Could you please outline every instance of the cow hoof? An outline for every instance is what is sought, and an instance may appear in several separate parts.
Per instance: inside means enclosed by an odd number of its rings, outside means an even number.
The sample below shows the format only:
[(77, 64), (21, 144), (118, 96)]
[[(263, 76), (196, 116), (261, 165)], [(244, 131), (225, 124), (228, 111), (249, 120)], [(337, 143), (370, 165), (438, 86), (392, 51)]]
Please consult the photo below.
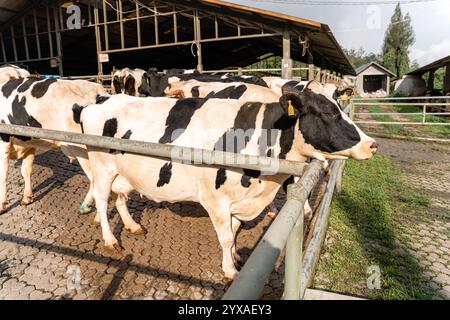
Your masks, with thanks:
[(32, 202), (33, 204), (33, 198), (31, 197), (24, 197), (21, 202), (21, 206), (27, 206), (31, 204)]
[(225, 277), (225, 278), (227, 282), (233, 282), (237, 277), (239, 273), (238, 271), (231, 273), (227, 274), (226, 272)]
[(271, 219), (275, 219), (277, 217), (277, 213), (273, 212), (269, 212), (267, 213), (268, 217), (270, 217)]
[(133, 235), (141, 236), (142, 235), (146, 235), (147, 233), (147, 229), (146, 231), (143, 227), (139, 226), (140, 227), (134, 230), (135, 231), (131, 230), (130, 230)]
[(91, 205), (85, 204), (83, 201), (82, 205), (81, 205), (79, 210), (80, 214), (87, 214), (95, 210), (95, 205), (93, 204), (89, 204)]
[(123, 250), (123, 248), (117, 243), (115, 243), (111, 245), (105, 245), (105, 250), (110, 253), (115, 254), (121, 254)]

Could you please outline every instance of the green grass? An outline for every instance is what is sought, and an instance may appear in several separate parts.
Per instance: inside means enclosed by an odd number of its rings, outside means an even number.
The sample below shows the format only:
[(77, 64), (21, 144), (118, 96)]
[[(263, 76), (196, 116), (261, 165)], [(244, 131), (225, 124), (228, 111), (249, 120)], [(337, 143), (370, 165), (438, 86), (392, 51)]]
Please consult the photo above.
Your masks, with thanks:
[[(321, 260), (316, 275), (327, 280), (315, 280), (314, 286), (319, 284), (329, 290), (363, 296), (373, 299), (428, 299), (436, 297), (435, 293), (425, 286), (425, 280), (421, 274), (421, 268), (408, 253), (399, 253), (398, 241), (402, 241), (400, 234), (400, 229), (395, 218), (404, 210), (429, 206), (430, 199), (414, 192), (397, 179), (398, 173), (389, 159), (383, 156), (376, 156), (373, 160), (365, 162), (347, 161), (342, 194), (336, 195), (333, 202), (328, 236), (332, 239), (324, 248), (329, 257)], [(367, 270), (370, 265), (379, 265), (382, 274), (381, 279), (382, 290), (368, 290), (366, 281), (368, 277)]]

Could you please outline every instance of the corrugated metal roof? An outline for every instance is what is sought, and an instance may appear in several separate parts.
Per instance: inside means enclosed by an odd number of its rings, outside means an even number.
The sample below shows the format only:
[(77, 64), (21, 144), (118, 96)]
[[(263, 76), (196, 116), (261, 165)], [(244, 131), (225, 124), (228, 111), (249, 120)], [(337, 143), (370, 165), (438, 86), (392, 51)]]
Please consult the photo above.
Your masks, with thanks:
[[(292, 58), (304, 62), (308, 62), (308, 55), (302, 56), (301, 47), (294, 37), (305, 34), (309, 37), (310, 43), (309, 51), (313, 58), (316, 66), (345, 74), (355, 75), (354, 69), (327, 25), (316, 22), (287, 15), (218, 0), (166, 0), (159, 3), (173, 4), (197, 9), (215, 14), (223, 15), (248, 21), (258, 26), (263, 25), (268, 30), (282, 30), (286, 28), (292, 32)], [(210, 68), (223, 68), (229, 66), (244, 66), (258, 61), (259, 56), (270, 54), (278, 55), (282, 54), (281, 43), (278, 38), (263, 39), (227, 41), (215, 44), (217, 48), (212, 48), (213, 43), (204, 44), (205, 50), (204, 54), (206, 59), (210, 61)], [(56, 0), (0, 0), (0, 28), (6, 28), (13, 17), (20, 17), (33, 6), (41, 7), (47, 4), (60, 2)], [(83, 39), (83, 43), (92, 42), (92, 37), (87, 38), (84, 32), (70, 34), (70, 42), (64, 42), (64, 65), (69, 65), (68, 61), (76, 61), (75, 57), (80, 54), (75, 38)], [(171, 52), (168, 48), (163, 57), (158, 56), (158, 60), (171, 60)], [(246, 50), (240, 50), (243, 42), (247, 45)], [(87, 3), (88, 0), (76, 0), (72, 2)], [(232, 55), (223, 55), (222, 52), (234, 52)], [(235, 48), (240, 49), (239, 53), (235, 52)], [(75, 45), (70, 47), (71, 42)]]
[(421, 75), (429, 71), (435, 70), (445, 66), (450, 63), (450, 55), (448, 56), (443, 58), (429, 64), (413, 71), (407, 74), (411, 75)]

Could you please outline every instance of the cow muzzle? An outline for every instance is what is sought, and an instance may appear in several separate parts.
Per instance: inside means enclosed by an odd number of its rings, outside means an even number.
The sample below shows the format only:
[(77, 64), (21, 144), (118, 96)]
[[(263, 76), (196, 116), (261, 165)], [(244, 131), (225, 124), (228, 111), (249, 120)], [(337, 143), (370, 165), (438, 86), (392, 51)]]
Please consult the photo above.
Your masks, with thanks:
[(352, 158), (356, 159), (357, 160), (368, 160), (372, 158), (376, 153), (378, 150), (378, 143), (374, 140), (372, 139), (361, 142), (353, 151), (352, 154)]

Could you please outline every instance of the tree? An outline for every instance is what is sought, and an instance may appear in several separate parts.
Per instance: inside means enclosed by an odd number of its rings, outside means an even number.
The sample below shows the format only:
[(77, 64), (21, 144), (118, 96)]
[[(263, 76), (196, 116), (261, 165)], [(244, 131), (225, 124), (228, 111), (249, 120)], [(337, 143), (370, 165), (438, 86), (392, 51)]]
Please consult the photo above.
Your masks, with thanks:
[(380, 61), (380, 57), (373, 53), (372, 52), (368, 53), (361, 47), (357, 50), (352, 48), (353, 49), (343, 49), (344, 52), (353, 66), (355, 67), (359, 67), (359, 66), (373, 61), (382, 62)]
[(399, 2), (396, 7), (389, 26), (386, 32), (383, 47), (383, 64), (389, 69), (393, 70), (396, 74), (397, 78), (401, 78), (406, 73), (410, 70), (408, 53), (409, 55), (409, 49), (415, 41), (415, 36), (411, 21), (409, 14), (403, 15)]

